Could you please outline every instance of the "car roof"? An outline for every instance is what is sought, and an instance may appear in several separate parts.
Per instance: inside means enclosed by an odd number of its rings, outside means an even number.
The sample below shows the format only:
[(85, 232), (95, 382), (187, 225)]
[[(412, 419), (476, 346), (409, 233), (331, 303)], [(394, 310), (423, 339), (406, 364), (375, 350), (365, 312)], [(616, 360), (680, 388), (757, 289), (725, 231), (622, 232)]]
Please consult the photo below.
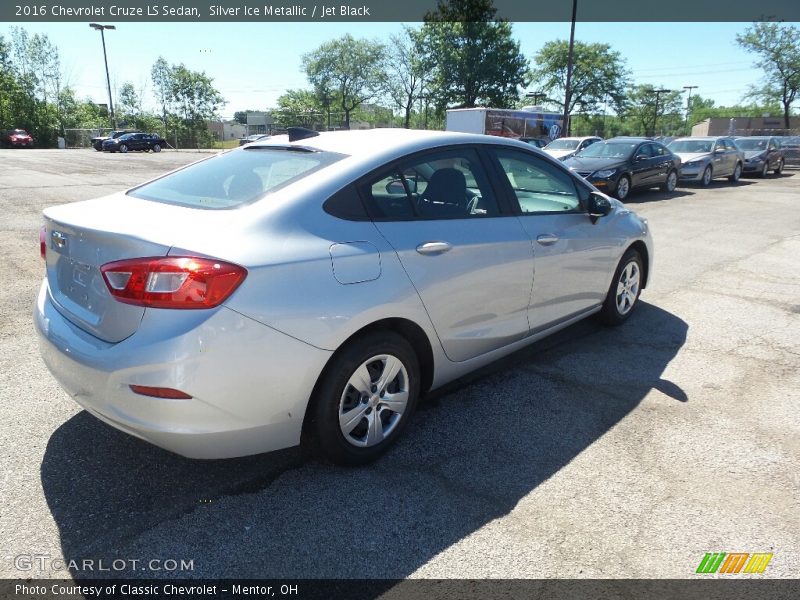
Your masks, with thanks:
[(355, 157), (368, 157), (387, 150), (387, 146), (400, 153), (405, 153), (453, 144), (488, 143), (511, 145), (523, 144), (523, 142), (497, 136), (451, 132), (406, 129), (402, 128), (378, 128), (378, 129), (323, 132), (316, 136), (290, 142), (287, 135), (280, 135), (248, 144), (248, 148), (259, 148), (296, 146), (315, 150), (335, 152)]
[(622, 141), (627, 142), (650, 142), (661, 143), (646, 137), (630, 136), (617, 136), (606, 140), (602, 140), (605, 142)]
[(727, 136), (687, 136), (675, 138), (673, 141), (690, 140), (696, 140), (711, 141), (721, 139), (733, 139), (732, 136), (725, 135)]

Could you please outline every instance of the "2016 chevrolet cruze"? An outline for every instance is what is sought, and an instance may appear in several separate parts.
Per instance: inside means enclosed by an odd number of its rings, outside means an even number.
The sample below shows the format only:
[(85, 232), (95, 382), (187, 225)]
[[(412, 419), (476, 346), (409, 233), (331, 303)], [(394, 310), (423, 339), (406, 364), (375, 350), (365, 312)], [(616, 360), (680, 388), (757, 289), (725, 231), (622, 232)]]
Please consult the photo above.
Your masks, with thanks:
[(207, 458), (242, 456), (295, 445), (308, 436), (330, 460), (351, 465), (374, 460), (403, 433), (420, 395), (595, 312), (614, 325), (628, 319), (647, 280), (654, 251), (646, 222), (551, 158), (521, 142), (488, 136), (400, 130), (316, 133), (295, 131), (209, 158), (124, 192), (102, 198), (45, 209), (40, 241), (47, 268), (34, 313), (44, 361), (66, 391), (88, 411), (114, 427), (188, 457)]

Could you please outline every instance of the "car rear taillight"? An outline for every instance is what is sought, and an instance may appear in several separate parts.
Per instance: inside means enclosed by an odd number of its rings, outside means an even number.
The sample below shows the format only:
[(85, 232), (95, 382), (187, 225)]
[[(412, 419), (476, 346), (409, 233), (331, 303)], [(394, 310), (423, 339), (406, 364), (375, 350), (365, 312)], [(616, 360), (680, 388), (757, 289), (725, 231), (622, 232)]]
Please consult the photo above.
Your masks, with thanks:
[(117, 261), (103, 265), (100, 269), (110, 292), (120, 302), (146, 307), (180, 309), (203, 309), (217, 306), (230, 296), (248, 275), (244, 267), (212, 259), (195, 257), (152, 257)]
[(46, 259), (46, 250), (47, 246), (46, 239), (46, 226), (41, 226), (39, 231), (40, 253), (42, 259)]

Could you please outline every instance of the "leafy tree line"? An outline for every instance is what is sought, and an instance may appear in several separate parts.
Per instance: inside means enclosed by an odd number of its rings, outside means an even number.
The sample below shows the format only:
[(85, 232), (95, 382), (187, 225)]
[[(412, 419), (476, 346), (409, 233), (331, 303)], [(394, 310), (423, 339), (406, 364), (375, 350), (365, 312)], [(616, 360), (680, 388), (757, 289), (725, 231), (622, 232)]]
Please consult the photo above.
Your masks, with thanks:
[[(46, 35), (37, 34), (31, 35), (23, 28), (12, 26), (8, 40), (0, 34), (0, 130), (23, 127), (33, 135), (39, 147), (55, 146), (59, 136), (65, 136), (66, 130), (107, 128), (112, 126), (108, 109), (88, 99), (79, 99), (64, 77), (58, 49)], [(116, 126), (127, 128), (161, 132), (171, 143), (180, 147), (207, 146), (211, 138), (205, 122), (216, 117), (225, 101), (213, 85), (213, 80), (204, 73), (192, 71), (182, 64), (172, 66), (160, 57), (151, 70), (151, 78), (159, 108), (158, 114), (144, 109), (145, 85), (138, 88), (126, 80), (116, 91)]]

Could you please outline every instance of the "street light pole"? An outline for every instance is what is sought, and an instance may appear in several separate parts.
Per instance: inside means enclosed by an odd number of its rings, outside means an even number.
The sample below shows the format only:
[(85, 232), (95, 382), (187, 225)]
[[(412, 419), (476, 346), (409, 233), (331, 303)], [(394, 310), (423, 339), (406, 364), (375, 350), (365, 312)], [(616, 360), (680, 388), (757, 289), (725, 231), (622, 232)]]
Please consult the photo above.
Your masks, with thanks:
[(106, 49), (104, 37), (104, 30), (108, 29), (111, 30), (117, 29), (112, 25), (103, 25), (96, 23), (90, 23), (90, 27), (100, 31), (103, 49), (105, 67), (108, 93), (110, 118), (113, 130), (117, 128), (116, 120), (113, 106), (113, 102), (111, 90)]
[(562, 124), (563, 136), (570, 136), (569, 107), (571, 96), (571, 81), (573, 66), (574, 38), (576, 20), (577, 6), (577, 0), (573, 0), (570, 38), (568, 54), (568, 61), (565, 88), (565, 97)]
[(690, 105), (691, 100), (692, 90), (697, 88), (699, 86), (694, 85), (690, 86), (683, 86), (683, 89), (688, 91), (687, 106), (686, 114), (685, 125), (687, 129), (687, 133), (691, 133), (688, 130), (688, 122), (691, 104)]
[(654, 138), (656, 134), (656, 129), (658, 114), (658, 110), (659, 98), (660, 94), (667, 93), (671, 92), (672, 90), (665, 89), (661, 88), (661, 89), (654, 90), (656, 97), (654, 114), (653, 127), (653, 134)]

